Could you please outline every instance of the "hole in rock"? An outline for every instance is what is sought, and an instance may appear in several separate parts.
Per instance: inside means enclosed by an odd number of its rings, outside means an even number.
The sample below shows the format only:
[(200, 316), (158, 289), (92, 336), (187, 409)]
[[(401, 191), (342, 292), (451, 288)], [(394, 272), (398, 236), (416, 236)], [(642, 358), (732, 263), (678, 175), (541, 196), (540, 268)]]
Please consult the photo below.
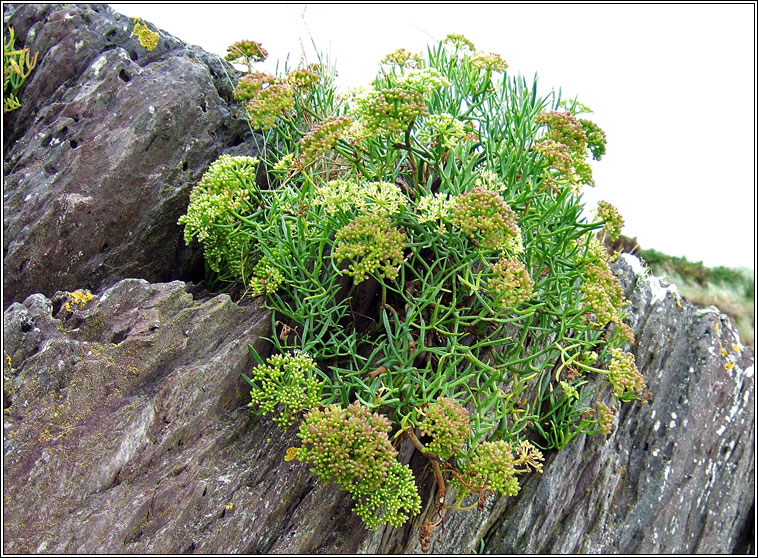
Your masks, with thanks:
[(127, 82), (131, 81), (131, 76), (127, 73), (125, 69), (121, 69), (119, 73), (119, 77), (122, 81)]
[(72, 139), (71, 141), (70, 139), (70, 146), (72, 149), (76, 149), (78, 147), (78, 143), (77, 141)]
[(128, 336), (131, 330), (127, 329), (126, 329), (115, 334), (112, 340), (111, 339), (111, 343), (116, 344), (118, 344), (125, 340)]

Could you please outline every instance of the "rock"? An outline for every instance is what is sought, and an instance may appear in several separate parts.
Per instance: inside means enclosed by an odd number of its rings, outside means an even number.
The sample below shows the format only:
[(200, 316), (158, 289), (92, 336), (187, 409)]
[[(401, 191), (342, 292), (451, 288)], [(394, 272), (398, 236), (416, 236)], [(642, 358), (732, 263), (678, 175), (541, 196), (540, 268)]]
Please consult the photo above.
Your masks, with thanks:
[[(235, 304), (227, 295), (195, 301), (182, 282), (155, 284), (133, 279), (121, 281), (90, 301), (60, 292), (50, 300), (38, 293), (10, 306), (4, 313), (5, 346), (4, 497), (4, 553), (400, 553), (419, 552), (419, 528), (431, 513), (435, 484), (423, 460), (406, 442), (399, 448), (403, 462), (411, 462), (425, 507), (421, 515), (402, 528), (367, 531), (351, 511), (352, 499), (333, 485), (320, 485), (304, 465), (283, 460), (287, 448), (299, 445), (295, 426), (283, 433), (267, 416), (256, 420), (247, 413), (248, 389), (239, 374), (250, 370), (249, 342), (265, 355), (271, 317), (256, 302)], [(543, 474), (524, 478), (518, 497), (490, 499), (483, 513), (448, 513), (440, 539), (433, 535), (433, 553), (467, 553), (474, 549), (494, 553), (568, 552), (575, 553), (729, 553), (749, 541), (754, 502), (754, 355), (750, 348), (739, 349), (739, 336), (724, 315), (713, 308), (701, 309), (681, 300), (655, 278), (643, 279), (636, 259), (624, 255), (616, 266), (631, 302), (631, 321), (637, 340), (632, 351), (654, 397), (647, 405), (624, 404), (612, 436), (577, 437), (561, 452), (548, 454)]]
[(190, 191), (213, 160), (224, 152), (255, 154), (250, 128), (231, 103), (234, 70), (215, 56), (188, 45), (161, 31), (157, 48), (148, 52), (132, 34), (133, 21), (104, 5), (27, 5), (4, 5), (4, 23), (13, 27), (21, 45), (39, 53), (39, 61), (20, 93), (21, 108), (5, 116), (3, 248), (5, 261), (3, 308), (36, 292), (50, 297), (57, 290), (81, 288), (102, 289), (126, 277), (138, 277), (153, 281), (202, 279), (203, 267), (199, 246), (185, 247), (178, 219), (186, 210)]

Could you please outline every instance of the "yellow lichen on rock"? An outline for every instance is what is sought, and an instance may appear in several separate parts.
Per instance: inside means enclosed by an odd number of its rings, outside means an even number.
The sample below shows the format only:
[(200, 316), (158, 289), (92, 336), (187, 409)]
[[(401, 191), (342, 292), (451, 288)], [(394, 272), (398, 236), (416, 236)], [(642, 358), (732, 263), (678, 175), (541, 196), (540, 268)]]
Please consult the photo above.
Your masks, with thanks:
[(151, 51), (155, 49), (158, 43), (159, 37), (158, 33), (150, 30), (145, 23), (141, 21), (141, 18), (135, 18), (134, 23), (134, 28), (132, 34), (137, 37), (141, 45), (149, 51)]
[(81, 309), (85, 307), (87, 303), (95, 298), (93, 294), (88, 290), (77, 290), (77, 291), (65, 293), (69, 298), (64, 307), (67, 312), (74, 312), (72, 305), (77, 306)]
[(284, 460), (287, 462), (291, 461), (295, 459), (298, 451), (298, 448), (294, 447), (289, 447), (291, 448), (288, 448), (285, 454)]

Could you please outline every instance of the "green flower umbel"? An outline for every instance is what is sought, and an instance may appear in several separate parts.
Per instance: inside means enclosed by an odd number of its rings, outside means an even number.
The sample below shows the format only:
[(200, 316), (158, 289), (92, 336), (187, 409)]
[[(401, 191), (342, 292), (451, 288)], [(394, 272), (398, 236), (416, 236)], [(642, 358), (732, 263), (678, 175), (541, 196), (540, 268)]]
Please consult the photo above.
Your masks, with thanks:
[(419, 426), (421, 433), (432, 438), (431, 442), (426, 444), (426, 451), (430, 454), (445, 460), (460, 452), (463, 448), (470, 433), (469, 414), (461, 404), (450, 398), (440, 397), (425, 410), (425, 417)]
[(507, 442), (501, 440), (494, 442), (484, 442), (478, 447), (475, 455), (466, 471), (466, 477), (471, 477), (475, 485), (484, 486), (488, 489), (498, 492), (503, 495), (515, 496), (520, 489), (516, 475), (513, 447)]
[(609, 372), (608, 376), (613, 388), (613, 396), (620, 398), (627, 394), (637, 395), (641, 395), (646, 386), (644, 378), (637, 369), (633, 355), (618, 348), (611, 349), (612, 356), (611, 361), (608, 367)]
[(533, 282), (523, 264), (519, 260), (502, 258), (492, 266), (493, 277), (487, 282), (487, 289), (493, 297), (494, 306), (504, 309), (509, 309), (528, 300), (532, 296)]
[(451, 222), (474, 241), (478, 240), (481, 246), (485, 248), (499, 250), (506, 249), (516, 253), (521, 243), (520, 230), (516, 222), (516, 215), (499, 194), (480, 188), (475, 188), (454, 198), (451, 213)]
[(379, 215), (359, 215), (336, 233), (337, 246), (333, 254), (334, 259), (339, 263), (346, 259), (352, 260), (348, 267), (347, 274), (354, 277), (356, 284), (364, 281), (369, 274), (377, 274), (388, 279), (395, 279), (399, 271), (399, 267), (403, 260), (403, 252), (405, 245), (405, 234), (393, 227), (389, 218)]
[(319, 404), (324, 383), (316, 378), (316, 364), (307, 354), (297, 351), (291, 354), (284, 355), (278, 354), (269, 358), (264, 365), (257, 366), (252, 370), (250, 378), (244, 377), (252, 389), (250, 407), (259, 407), (262, 414), (272, 414), (279, 405), (281, 412), (273, 420), (284, 428), (292, 424), (297, 415)]
[(184, 237), (188, 246), (194, 237), (203, 245), (206, 260), (211, 268), (218, 273), (223, 266), (238, 263), (246, 251), (250, 239), (234, 232), (237, 221), (235, 214), (241, 207), (250, 202), (256, 203), (251, 194), (255, 180), (258, 160), (250, 157), (224, 155), (214, 162), (191, 193), (187, 213), (178, 220), (178, 224), (185, 226)]
[(604, 221), (605, 229), (612, 241), (616, 241), (620, 236), (624, 221), (615, 206), (605, 201), (599, 201), (597, 212), (599, 218)]

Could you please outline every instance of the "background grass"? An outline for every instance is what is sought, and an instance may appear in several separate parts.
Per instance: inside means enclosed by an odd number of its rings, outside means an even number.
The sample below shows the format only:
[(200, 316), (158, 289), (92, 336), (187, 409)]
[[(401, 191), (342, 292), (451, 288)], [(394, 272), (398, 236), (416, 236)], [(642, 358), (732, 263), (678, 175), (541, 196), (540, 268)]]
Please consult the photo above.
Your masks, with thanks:
[(722, 266), (711, 268), (705, 266), (700, 262), (690, 262), (686, 258), (670, 256), (652, 249), (636, 252), (647, 263), (653, 274), (675, 284), (683, 297), (696, 304), (705, 306), (714, 305), (731, 317), (739, 331), (744, 345), (754, 346), (755, 310), (755, 293), (754, 270), (745, 268), (731, 268)]

